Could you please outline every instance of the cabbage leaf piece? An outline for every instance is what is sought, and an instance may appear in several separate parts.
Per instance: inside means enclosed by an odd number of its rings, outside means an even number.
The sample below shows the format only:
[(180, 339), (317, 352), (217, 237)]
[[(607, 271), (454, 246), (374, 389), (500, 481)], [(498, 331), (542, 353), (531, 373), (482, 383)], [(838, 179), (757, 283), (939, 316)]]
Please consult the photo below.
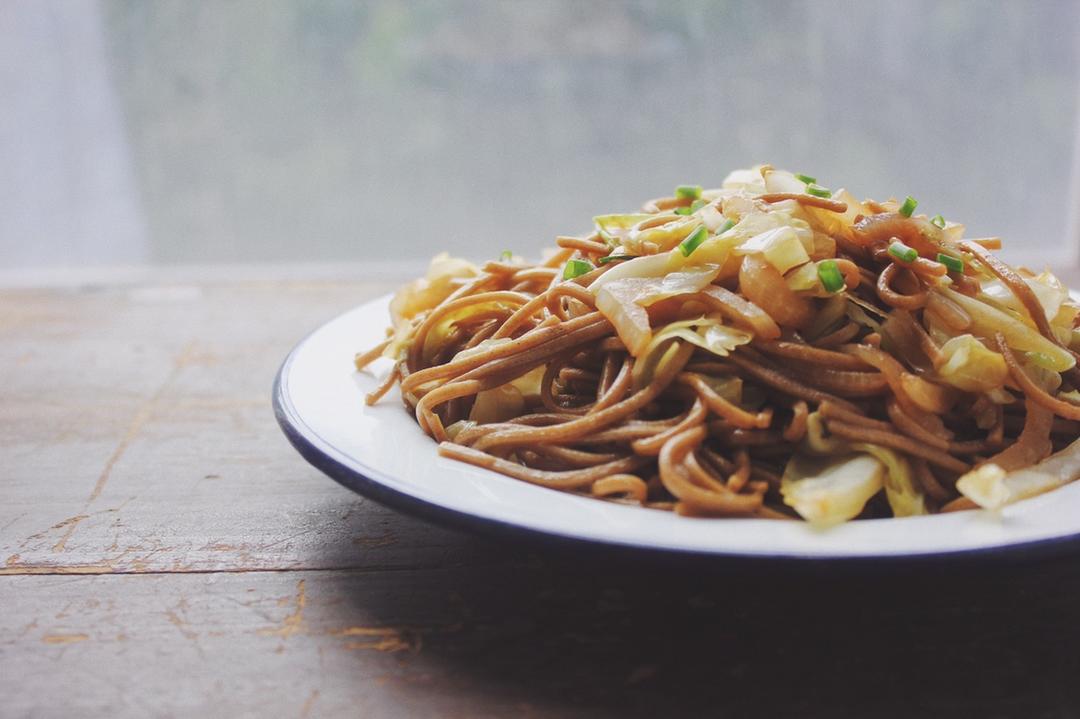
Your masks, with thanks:
[(1028, 468), (1007, 472), (996, 464), (986, 464), (969, 471), (956, 482), (958, 490), (981, 507), (989, 509), (998, 509), (1004, 506), (1057, 488), (1080, 478), (1080, 440), (1076, 440), (1063, 450)]
[(781, 492), (785, 503), (795, 509), (804, 519), (817, 526), (828, 527), (852, 519), (862, 511), (867, 501), (883, 488), (886, 471), (885, 465), (873, 456), (860, 454), (824, 457), (796, 454), (788, 462), (781, 481)]

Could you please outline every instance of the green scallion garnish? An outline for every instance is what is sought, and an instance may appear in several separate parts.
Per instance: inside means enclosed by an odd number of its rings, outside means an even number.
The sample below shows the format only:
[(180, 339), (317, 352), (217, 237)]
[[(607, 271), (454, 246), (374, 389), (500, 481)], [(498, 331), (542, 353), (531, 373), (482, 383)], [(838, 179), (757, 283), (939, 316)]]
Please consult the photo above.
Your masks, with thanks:
[(597, 264), (601, 266), (605, 265), (611, 262), (635, 259), (637, 256), (626, 254), (613, 254), (598, 259)]
[(817, 183), (809, 183), (806, 188), (806, 193), (815, 196), (823, 198), (831, 198), (832, 193), (829, 189), (816, 184)]
[(889, 254), (905, 262), (909, 263), (915, 261), (918, 257), (918, 252), (914, 249), (899, 241), (895, 241), (889, 245), (888, 250)]
[(679, 246), (679, 248), (683, 255), (688, 257), (708, 237), (708, 229), (704, 226), (700, 226), (690, 234)]
[(825, 260), (818, 263), (817, 268), (818, 276), (825, 290), (831, 293), (834, 293), (844, 288), (846, 283), (842, 274), (837, 265), (836, 260)]
[(817, 178), (807, 175), (799, 173), (795, 173), (794, 177), (805, 184), (809, 185), (817, 183)]
[(716, 234), (718, 236), (723, 234), (735, 226), (736, 224), (733, 220), (728, 219), (717, 229)]
[(689, 208), (691, 212), (695, 212), (703, 207), (708, 203), (703, 199), (698, 199), (693, 202)]
[(594, 269), (592, 264), (588, 260), (574, 258), (568, 261), (564, 269), (563, 276), (563, 280), (570, 280), (585, 274)]
[(908, 195), (899, 209), (899, 213), (905, 217), (911, 217), (918, 203), (915, 199)]
[(958, 258), (942, 253), (938, 253), (936, 257), (937, 261), (944, 265), (948, 270), (958, 272), (963, 272), (964, 268), (964, 263), (963, 259)]
[(504, 250), (500, 255), (500, 260), (508, 262), (512, 260), (513, 256), (512, 251), (508, 250)]
[(673, 211), (675, 214), (685, 216), (690, 215), (692, 211), (690, 207), (676, 207)]
[(931, 223), (941, 229), (945, 229), (946, 222), (942, 215), (938, 214), (933, 217), (930, 221)]
[(701, 197), (702, 191), (702, 187), (699, 185), (680, 185), (675, 188), (675, 196), (679, 198), (686, 199), (695, 200)]

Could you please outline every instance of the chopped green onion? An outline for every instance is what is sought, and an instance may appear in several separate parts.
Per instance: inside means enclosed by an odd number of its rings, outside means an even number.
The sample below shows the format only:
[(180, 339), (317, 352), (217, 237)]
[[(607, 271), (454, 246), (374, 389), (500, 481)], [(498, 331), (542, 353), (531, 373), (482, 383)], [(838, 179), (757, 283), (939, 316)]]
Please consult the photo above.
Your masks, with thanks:
[(936, 257), (938, 262), (946, 266), (947, 269), (957, 272), (963, 272), (964, 268), (964, 260), (942, 253), (938, 253)]
[(500, 255), (500, 261), (511, 261), (513, 257), (512, 251), (508, 250), (504, 250)]
[(827, 292), (834, 293), (844, 288), (846, 283), (842, 274), (837, 265), (836, 260), (824, 260), (817, 264), (818, 277)]
[(889, 245), (888, 250), (889, 254), (905, 262), (909, 263), (915, 261), (918, 257), (918, 252), (914, 249), (899, 241), (895, 241)]
[(690, 234), (679, 246), (679, 248), (683, 255), (688, 257), (708, 237), (708, 229), (704, 226), (700, 226)]
[(680, 215), (687, 216), (685, 215), (690, 215), (692, 211), (690, 207), (678, 207), (673, 210), (675, 214)]
[(691, 212), (695, 212), (705, 206), (708, 203), (703, 199), (699, 198), (693, 202), (689, 208)]
[(694, 200), (701, 197), (702, 189), (701, 185), (680, 185), (675, 188), (675, 195), (679, 198)]
[(806, 193), (815, 196), (823, 198), (831, 198), (832, 193), (829, 189), (816, 184), (817, 183), (809, 183), (806, 188)]
[(594, 269), (592, 264), (588, 260), (574, 258), (568, 261), (563, 272), (563, 280), (570, 280), (585, 274)]
[(597, 264), (601, 266), (605, 265), (611, 262), (635, 259), (637, 256), (626, 254), (613, 254), (598, 259)]
[(794, 176), (794, 177), (805, 184), (809, 185), (817, 183), (817, 178), (808, 175), (797, 173)]
[(941, 229), (945, 229), (946, 222), (942, 215), (938, 214), (933, 217), (930, 222)]
[(915, 199), (908, 195), (899, 209), (900, 214), (906, 217), (911, 217), (918, 203)]
[(722, 226), (717, 229), (716, 234), (718, 236), (723, 234), (735, 226), (736, 223), (732, 219), (727, 219)]

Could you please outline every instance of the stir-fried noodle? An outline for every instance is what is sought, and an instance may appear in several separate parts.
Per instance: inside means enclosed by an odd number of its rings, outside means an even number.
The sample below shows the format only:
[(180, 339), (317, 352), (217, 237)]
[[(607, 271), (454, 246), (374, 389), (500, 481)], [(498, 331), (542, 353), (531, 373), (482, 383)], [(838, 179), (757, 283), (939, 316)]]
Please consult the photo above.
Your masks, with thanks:
[(995, 507), (1059, 486), (1080, 476), (1080, 448), (1064, 448), (1080, 435), (1080, 382), (1075, 365), (1079, 309), (1055, 276), (1008, 266), (989, 251), (1001, 247), (998, 238), (965, 239), (963, 225), (914, 213), (915, 201), (860, 202), (846, 190), (830, 192), (810, 178), (765, 167), (733, 172), (716, 191), (680, 186), (674, 195), (646, 202), (641, 213), (597, 216), (593, 233), (556, 238), (557, 250), (537, 265), (507, 254), (480, 267), (441, 255), (425, 277), (401, 289), (391, 304), (393, 325), (385, 342), (356, 358), (358, 370), (382, 356), (394, 362), (382, 385), (366, 399), (373, 404), (396, 384), (421, 428), (439, 442), (440, 454), (534, 484), (696, 516), (803, 518), (817, 523)]

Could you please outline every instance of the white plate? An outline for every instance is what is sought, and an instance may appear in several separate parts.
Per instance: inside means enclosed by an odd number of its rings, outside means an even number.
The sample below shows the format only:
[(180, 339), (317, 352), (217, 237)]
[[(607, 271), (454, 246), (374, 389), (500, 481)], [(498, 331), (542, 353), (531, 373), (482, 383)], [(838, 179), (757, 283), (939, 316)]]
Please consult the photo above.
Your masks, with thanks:
[(438, 456), (435, 442), (422, 432), (394, 390), (375, 407), (367, 407), (362, 400), (389, 368), (389, 361), (380, 360), (372, 370), (357, 374), (352, 365), (353, 354), (382, 340), (388, 320), (388, 296), (358, 307), (326, 324), (301, 342), (286, 359), (275, 382), (274, 403), (277, 419), (293, 444), (311, 463), (349, 488), (396, 508), (475, 527), (522, 531), (594, 543), (703, 554), (819, 559), (921, 556), (1018, 548), (1065, 546), (1063, 541), (1080, 539), (1080, 482), (1009, 507), (999, 514), (977, 511), (923, 517), (854, 521), (822, 532), (797, 521), (683, 518), (673, 513), (622, 505), (547, 489)]

